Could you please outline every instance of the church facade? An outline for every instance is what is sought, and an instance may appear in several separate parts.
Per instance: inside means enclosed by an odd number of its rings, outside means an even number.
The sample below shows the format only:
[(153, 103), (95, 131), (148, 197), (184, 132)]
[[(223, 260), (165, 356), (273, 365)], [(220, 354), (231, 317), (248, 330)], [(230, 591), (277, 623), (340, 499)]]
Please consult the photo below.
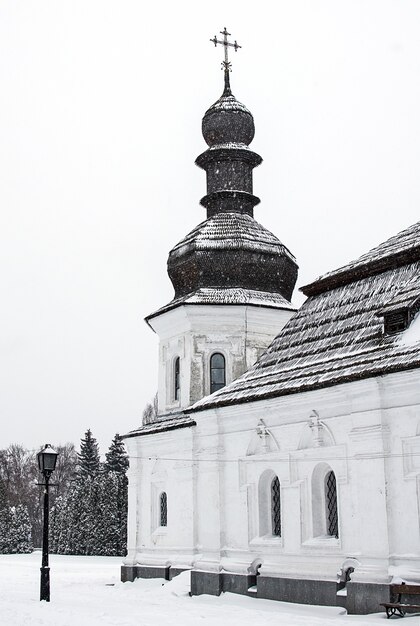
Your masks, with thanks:
[(260, 200), (253, 194), (252, 171), (262, 160), (249, 146), (255, 133), (252, 113), (232, 95), (226, 66), (224, 93), (204, 115), (202, 129), (208, 148), (195, 161), (207, 174), (207, 193), (201, 201), (208, 217), (170, 251), (167, 270), (175, 290), (174, 300), (145, 319), (159, 337), (158, 414), (154, 420), (124, 436), (130, 458), (129, 487), (128, 552), (122, 568), (122, 580), (160, 576), (168, 579), (185, 570), (191, 570), (191, 594), (216, 594), (226, 591), (293, 602), (344, 606), (351, 614), (381, 611), (380, 603), (388, 600), (391, 579), (420, 583), (420, 253), (420, 223), (407, 229), (348, 265), (327, 274), (302, 289), (308, 299), (297, 312), (290, 302), (298, 273), (295, 257), (277, 238), (254, 219), (254, 208)]

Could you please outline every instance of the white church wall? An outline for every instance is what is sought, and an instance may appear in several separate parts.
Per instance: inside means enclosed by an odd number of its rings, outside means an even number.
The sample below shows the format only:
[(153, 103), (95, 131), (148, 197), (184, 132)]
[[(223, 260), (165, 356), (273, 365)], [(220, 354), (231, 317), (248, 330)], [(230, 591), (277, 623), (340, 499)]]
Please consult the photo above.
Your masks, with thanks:
[[(242, 374), (253, 364), (292, 315), (293, 311), (272, 308), (240, 305), (233, 306), (201, 305), (185, 305), (177, 307), (150, 320), (150, 324), (159, 336), (158, 403), (159, 414), (175, 411), (187, 407), (210, 393), (210, 358), (213, 353), (220, 352), (225, 357), (226, 367), (226, 385)], [(180, 357), (180, 389), (179, 398), (175, 398), (174, 370), (175, 360)]]
[[(420, 517), (418, 484), (420, 473), (420, 379), (418, 371), (414, 371), (392, 375), (382, 381), (382, 390), (384, 398), (383, 418), (387, 431), (388, 456), (385, 460), (387, 498), (387, 514), (389, 533), (389, 547), (393, 565), (409, 564), (414, 569), (420, 570), (420, 534), (419, 521)], [(417, 573), (416, 580), (420, 582), (420, 575)]]
[(197, 416), (197, 425), (195, 435), (195, 495), (195, 534), (197, 553), (195, 568), (199, 570), (218, 572), (220, 568), (220, 553), (223, 543), (221, 523), (220, 498), (221, 494), (221, 480), (223, 480), (223, 471), (219, 461), (222, 451), (217, 421), (213, 416)]
[[(231, 558), (233, 570), (238, 571), (238, 561), (249, 566), (255, 559), (265, 561), (260, 572), (274, 576), (318, 577), (333, 580), (347, 557), (351, 557), (362, 562), (355, 579), (373, 582), (389, 580), (388, 569), (391, 546), (401, 546), (400, 554), (410, 554), (411, 561), (419, 556), (417, 478), (420, 461), (411, 473), (407, 473), (406, 488), (400, 488), (404, 462), (401, 453), (403, 446), (420, 446), (417, 432), (420, 403), (418, 388), (418, 374), (407, 373), (365, 380), (297, 395), (219, 409), (220, 453), (219, 471), (221, 495), (219, 517), (223, 528), (221, 545), (226, 569)], [(261, 529), (259, 494), (259, 482), (265, 471), (275, 473), (280, 479), (282, 499), (282, 537), (265, 536)], [(318, 468), (333, 470), (336, 476), (339, 519), (339, 538), (329, 537), (319, 519), (323, 505), (316, 510), (318, 491), (314, 492), (312, 479)], [(252, 441), (259, 429), (258, 438), (268, 440), (265, 450), (256, 448)], [(209, 411), (201, 415), (200, 420), (216, 421), (216, 412)], [(391, 406), (401, 393), (408, 405)], [(393, 449), (399, 449), (399, 456), (391, 460), (384, 458)], [(268, 434), (261, 434), (261, 415)], [(391, 476), (385, 467), (390, 461), (392, 465)], [(390, 436), (394, 443), (392, 448), (387, 447)], [(305, 445), (305, 430), (310, 433)], [(254, 453), (247, 456), (247, 449)], [(237, 464), (231, 460), (240, 459)]]
[[(194, 510), (193, 495), (193, 481), (192, 442), (193, 434), (190, 427), (136, 438), (136, 448), (130, 439), (126, 439), (130, 452), (130, 463), (133, 454), (137, 456), (135, 475), (130, 477), (129, 488), (137, 491), (137, 513), (136, 520), (130, 519), (128, 543), (130, 565), (175, 565), (179, 567), (191, 567), (194, 548), (193, 515)], [(167, 526), (160, 525), (160, 496), (164, 491), (167, 496)]]
[[(414, 370), (298, 394), (193, 413), (197, 426), (127, 440), (131, 458), (129, 493), (130, 503), (128, 563), (192, 568), (198, 571), (248, 574), (258, 567), (262, 575), (273, 578), (309, 579), (334, 582), (350, 564), (357, 566), (352, 578), (353, 582), (387, 583), (393, 571), (410, 574), (413, 581), (420, 566), (419, 522), (420, 446), (420, 390), (418, 373)], [(327, 535), (323, 477), (331, 470), (336, 474), (339, 538)], [(281, 491), (281, 537), (275, 536), (270, 531), (267, 489), (274, 474), (279, 478)], [(168, 527), (162, 530), (157, 523), (158, 494), (164, 488), (168, 495)]]

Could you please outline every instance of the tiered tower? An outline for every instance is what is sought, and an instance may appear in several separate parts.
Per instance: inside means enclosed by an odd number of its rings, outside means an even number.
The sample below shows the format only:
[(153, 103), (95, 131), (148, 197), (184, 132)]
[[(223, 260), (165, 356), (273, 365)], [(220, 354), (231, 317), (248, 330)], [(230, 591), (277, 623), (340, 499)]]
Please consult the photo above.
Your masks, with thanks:
[(207, 193), (200, 201), (207, 211), (207, 217), (169, 252), (168, 273), (175, 290), (174, 300), (145, 319), (160, 337), (158, 409), (161, 416), (181, 410), (244, 373), (255, 361), (288, 320), (294, 310), (290, 302), (297, 277), (297, 266), (294, 256), (277, 238), (254, 219), (254, 206), (261, 202), (253, 193), (253, 169), (262, 162), (261, 157), (249, 148), (255, 133), (253, 115), (231, 92), (229, 74), (231, 67), (227, 54), (229, 45), (236, 50), (241, 46), (227, 42), (228, 32), (224, 28), (222, 40), (212, 39), (213, 43), (223, 45), (225, 50), (223, 95), (205, 112), (202, 123), (202, 134), (209, 148), (196, 159), (196, 164), (207, 172)]

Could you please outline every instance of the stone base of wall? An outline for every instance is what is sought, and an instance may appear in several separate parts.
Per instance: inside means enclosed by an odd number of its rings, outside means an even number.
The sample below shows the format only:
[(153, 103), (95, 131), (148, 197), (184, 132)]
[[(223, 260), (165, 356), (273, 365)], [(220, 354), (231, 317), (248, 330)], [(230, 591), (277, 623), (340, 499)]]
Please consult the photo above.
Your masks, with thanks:
[(191, 595), (199, 595), (203, 594), (214, 595), (219, 595), (224, 592), (238, 593), (236, 594), (255, 596), (255, 591), (249, 592), (249, 589), (256, 584), (256, 576), (250, 575), (242, 575), (226, 573), (217, 573), (191, 570)]
[[(333, 606), (340, 606), (347, 609), (348, 614), (367, 614), (385, 611), (379, 604), (390, 601), (390, 585), (353, 582), (347, 582), (347, 596), (337, 595), (337, 585), (335, 581), (323, 581), (300, 579), (279, 578), (237, 574), (208, 572), (191, 570), (191, 595), (198, 595), (205, 594), (218, 596), (223, 592), (228, 592), (255, 597), (294, 603)], [(162, 578), (166, 580), (171, 580), (186, 569), (171, 567), (133, 566), (121, 566), (121, 582), (133, 581), (137, 578)]]
[(167, 566), (168, 567), (144, 566), (123, 566), (121, 568), (121, 582), (132, 582), (137, 578), (162, 578), (166, 580), (171, 580), (186, 569)]
[(384, 607), (379, 606), (382, 603), (390, 601), (390, 588), (388, 584), (374, 584), (354, 582), (350, 581), (347, 585), (347, 596), (346, 609), (349, 614), (363, 614), (379, 612), (384, 612)]
[(385, 584), (347, 583), (347, 596), (337, 595), (337, 583), (333, 581), (324, 581), (301, 579), (278, 578), (261, 576), (244, 576), (235, 574), (202, 572), (192, 570), (191, 575), (191, 595), (199, 595), (203, 594), (218, 595), (223, 592), (229, 592), (261, 598), (293, 603), (332, 606), (340, 606), (346, 609), (349, 614), (365, 614), (385, 611), (379, 604), (389, 601), (389, 586)]

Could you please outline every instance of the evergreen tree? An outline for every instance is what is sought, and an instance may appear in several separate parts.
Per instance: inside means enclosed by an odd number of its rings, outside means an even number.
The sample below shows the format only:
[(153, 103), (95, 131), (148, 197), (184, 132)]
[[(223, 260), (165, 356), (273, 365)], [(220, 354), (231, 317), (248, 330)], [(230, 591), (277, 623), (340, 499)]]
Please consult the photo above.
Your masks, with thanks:
[(11, 508), (10, 540), (10, 545), (12, 553), (30, 553), (33, 549), (29, 513), (26, 506), (21, 504)]
[(127, 532), (128, 485), (127, 472), (129, 465), (129, 461), (122, 439), (117, 432), (106, 455), (106, 460), (104, 468), (106, 473), (110, 474), (110, 480), (115, 480), (116, 494), (115, 492), (116, 502), (115, 514), (116, 516), (116, 526), (118, 530), (115, 535), (116, 540), (115, 547), (115, 554), (122, 555), (126, 555)]
[(125, 555), (126, 551), (127, 499), (128, 483), (127, 477), (128, 459), (121, 437), (116, 433), (107, 453), (105, 462), (101, 468), (97, 443), (89, 429), (81, 441), (81, 449), (78, 455), (79, 462), (76, 477), (64, 495), (56, 499), (50, 515), (51, 551), (64, 554), (103, 555)]
[(121, 534), (120, 517), (118, 507), (119, 478), (115, 472), (105, 472), (99, 477), (98, 484), (98, 507), (95, 518), (96, 523), (95, 530), (95, 554), (102, 555), (112, 555), (116, 556), (120, 554)]
[(9, 506), (5, 506), (0, 509), (0, 554), (7, 554), (12, 552), (11, 538), (10, 534), (11, 522), (11, 510)]
[(108, 451), (105, 455), (106, 459), (104, 466), (105, 471), (110, 472), (115, 472), (120, 475), (125, 475), (127, 471), (129, 463), (127, 454), (121, 436), (117, 433), (114, 437)]
[(100, 469), (100, 461), (98, 445), (96, 439), (92, 436), (92, 432), (89, 428), (85, 434), (84, 438), (81, 440), (80, 453), (78, 453), (78, 473), (80, 478), (92, 478), (97, 475)]

